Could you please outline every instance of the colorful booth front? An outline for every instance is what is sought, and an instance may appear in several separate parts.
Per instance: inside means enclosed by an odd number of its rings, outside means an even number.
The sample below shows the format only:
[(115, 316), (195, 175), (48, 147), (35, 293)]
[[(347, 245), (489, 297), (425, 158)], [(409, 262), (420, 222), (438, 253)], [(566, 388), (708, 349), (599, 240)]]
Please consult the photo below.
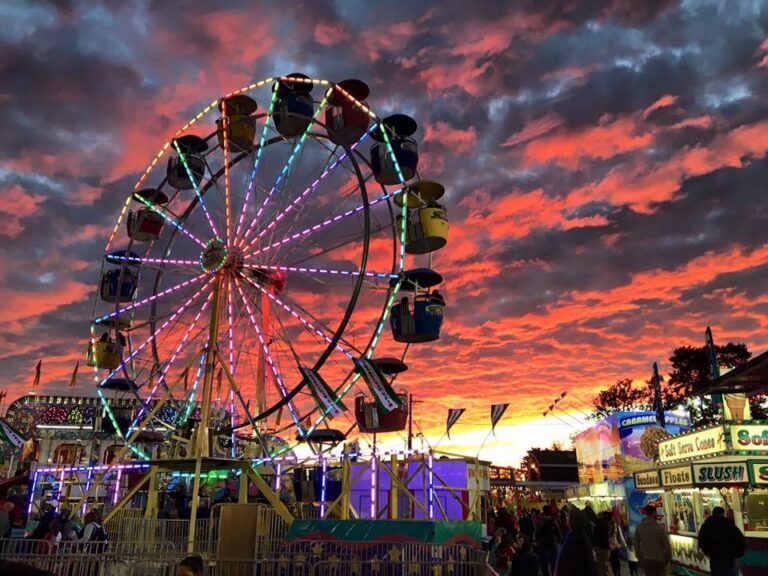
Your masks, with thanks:
[(659, 444), (659, 465), (634, 474), (637, 489), (647, 494), (651, 503), (657, 506), (659, 519), (667, 528), (672, 543), (675, 574), (709, 574), (709, 561), (698, 548), (697, 533), (716, 505), (722, 507), (747, 537), (747, 551), (742, 560), (742, 575), (749, 576), (768, 573), (768, 422), (752, 421), (748, 423), (731, 423), (698, 430), (673, 437)]

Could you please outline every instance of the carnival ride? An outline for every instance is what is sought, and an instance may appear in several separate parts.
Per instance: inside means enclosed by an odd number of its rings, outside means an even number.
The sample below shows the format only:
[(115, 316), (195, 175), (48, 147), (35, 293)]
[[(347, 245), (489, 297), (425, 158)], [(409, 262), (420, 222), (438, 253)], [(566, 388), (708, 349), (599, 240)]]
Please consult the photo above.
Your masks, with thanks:
[[(107, 241), (93, 313), (88, 358), (107, 421), (124, 445), (110, 466), (118, 466), (130, 458), (165, 463), (158, 470), (184, 470), (194, 475), (192, 514), (193, 533), (201, 471), (230, 467), (251, 479), (275, 507), (283, 506), (273, 490), (249, 463), (273, 461), (300, 443), (307, 442), (320, 459), (357, 427), (361, 434), (404, 429), (404, 396), (391, 388), (398, 375), (407, 369), (404, 359), (409, 345), (439, 339), (445, 302), (437, 288), (443, 279), (432, 267), (432, 254), (447, 243), (448, 219), (440, 200), (444, 186), (419, 178), (416, 121), (400, 113), (381, 118), (367, 105), (368, 86), (360, 80), (326, 81), (296, 73), (251, 84), (212, 102), (174, 134), (146, 168), (125, 203)], [(356, 399), (353, 416), (346, 411), (345, 398), (364, 383), (371, 392)], [(148, 430), (155, 433), (163, 451), (146, 450)], [(389, 320), (393, 339), (382, 338)], [(139, 405), (119, 402), (120, 398), (140, 399)], [(153, 491), (154, 472), (148, 480)]]

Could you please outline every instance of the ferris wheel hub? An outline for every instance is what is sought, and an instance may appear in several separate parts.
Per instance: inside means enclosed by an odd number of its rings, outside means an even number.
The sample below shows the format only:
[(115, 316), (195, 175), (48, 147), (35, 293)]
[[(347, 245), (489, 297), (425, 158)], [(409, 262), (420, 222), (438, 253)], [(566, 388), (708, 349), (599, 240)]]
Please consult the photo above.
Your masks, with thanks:
[(200, 265), (203, 271), (211, 273), (216, 273), (227, 265), (231, 259), (230, 252), (222, 239), (218, 238), (213, 238), (206, 244), (204, 249), (200, 255)]

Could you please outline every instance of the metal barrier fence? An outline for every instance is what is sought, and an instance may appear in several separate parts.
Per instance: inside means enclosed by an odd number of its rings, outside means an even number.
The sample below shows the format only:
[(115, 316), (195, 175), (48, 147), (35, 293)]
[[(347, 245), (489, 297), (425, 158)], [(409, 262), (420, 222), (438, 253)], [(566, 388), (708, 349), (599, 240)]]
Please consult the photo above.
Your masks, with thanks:
[(381, 561), (454, 562), (469, 562), (478, 561), (474, 550), (470, 545), (386, 542), (294, 540), (295, 541), (283, 541), (278, 553), (295, 558), (316, 561), (326, 558), (355, 559), (363, 562), (372, 561)]

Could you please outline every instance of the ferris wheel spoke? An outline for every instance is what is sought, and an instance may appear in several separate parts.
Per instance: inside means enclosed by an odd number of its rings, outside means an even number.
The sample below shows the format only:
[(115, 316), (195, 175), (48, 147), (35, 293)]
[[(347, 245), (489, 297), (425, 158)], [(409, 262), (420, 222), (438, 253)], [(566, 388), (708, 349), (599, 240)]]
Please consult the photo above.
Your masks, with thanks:
[[(344, 212), (315, 225), (293, 234), (264, 247), (245, 254), (244, 258), (250, 258), (297, 240), (310, 236), (321, 230), (327, 229), (352, 216), (356, 215), (365, 210), (366, 206), (362, 205)], [(402, 193), (402, 188), (394, 192), (386, 194), (370, 202), (368, 206), (373, 207), (394, 197)]]
[(281, 308), (287, 312), (300, 323), (306, 329), (312, 333), (316, 334), (328, 343), (334, 345), (335, 349), (349, 358), (354, 361), (355, 357), (353, 353), (334, 341), (325, 331), (320, 329), (315, 326), (308, 320), (303, 317), (298, 311), (288, 304), (282, 299), (271, 292), (263, 288), (259, 283), (247, 281), (248, 285), (254, 287), (267, 296), (271, 300)]
[(205, 243), (183, 225), (178, 219), (178, 217), (173, 214), (168, 210), (141, 196), (134, 194), (133, 198), (143, 204), (148, 208), (162, 217), (173, 226), (201, 247), (205, 248)]
[[(261, 265), (257, 266), (251, 265), (246, 265), (245, 268), (253, 269), (281, 271), (297, 273), (304, 273), (312, 275), (329, 275), (351, 277), (356, 277), (360, 275), (359, 271), (342, 270), (322, 268), (312, 268), (293, 266), (269, 265)], [(384, 273), (365, 271), (364, 276), (368, 278), (389, 279), (397, 279), (400, 275), (389, 273)]]
[(163, 297), (177, 292), (182, 289), (202, 280), (209, 275), (204, 273), (193, 278), (180, 283), (148, 297), (121, 308), (118, 308), (109, 314), (102, 316), (93, 321), (97, 323), (118, 317), (130, 311), (155, 301)]
[(224, 165), (225, 195), (225, 215), (226, 243), (229, 248), (233, 245), (232, 231), (232, 204), (230, 184), (230, 170), (229, 166), (230, 154), (230, 150), (228, 133), (229, 125), (229, 119), (227, 113), (227, 101), (225, 98), (222, 102), (222, 125), (223, 135)]
[(185, 267), (194, 267), (199, 270), (200, 263), (199, 260), (176, 259), (164, 258), (156, 258), (109, 255), (109, 261), (119, 261), (131, 264), (136, 264), (158, 266), (164, 266), (171, 265)]
[[(167, 389), (166, 375), (173, 365), (181, 352), (185, 349), (190, 336), (200, 318), (211, 302), (213, 298), (214, 293), (212, 290), (195, 316), (192, 322), (186, 330), (184, 335), (158, 376), (158, 381), (149, 392), (148, 401), (153, 398), (158, 389), (161, 385)], [(140, 419), (146, 408), (146, 404), (142, 408), (131, 426), (131, 430)]]
[(220, 237), (214, 221), (205, 202), (197, 181), (188, 163), (187, 156), (182, 151), (178, 144), (174, 141), (173, 145), (179, 156), (186, 171), (188, 179), (192, 184), (199, 202), (203, 210), (214, 237)]
[[(237, 246), (241, 245), (241, 238), (240, 234), (243, 228), (248, 205), (253, 192), (257, 174), (264, 150), (267, 137), (269, 133), (270, 123), (273, 117), (274, 110), (277, 100), (277, 91), (273, 90), (268, 111), (256, 151), (256, 155), (250, 177), (248, 186), (239, 216), (235, 237), (237, 240)], [(245, 235), (247, 238), (247, 231)]]
[(332, 151), (321, 175), (284, 209), (275, 216), (266, 227), (259, 231), (258, 235), (245, 246), (246, 249), (252, 246), (268, 232), (273, 229), (285, 218), (287, 214), (293, 210), (318, 188), (319, 185), (330, 175), (334, 173), (336, 168), (344, 162), (350, 154), (368, 135), (367, 132), (361, 139), (354, 143), (350, 150), (345, 152), (332, 163), (332, 160), (335, 156), (335, 151)]
[(294, 146), (290, 155), (277, 178), (270, 191), (265, 198), (251, 222), (240, 244), (241, 248), (247, 240), (254, 227), (259, 221), (264, 211), (280, 185), (285, 178), (292, 167), (293, 163), (303, 148), (305, 143), (315, 124), (317, 119), (328, 103), (328, 98), (333, 88), (329, 88), (302, 135)]
[[(259, 327), (249, 302), (249, 299), (243, 291), (238, 281), (236, 280), (237, 289), (244, 304), (250, 321), (259, 341), (264, 357), (272, 372), (280, 394), (284, 401), (288, 398), (288, 391), (285, 385), (274, 360), (270, 352), (269, 347), (264, 337), (263, 331)], [(292, 417), (299, 431), (303, 433), (303, 428), (297, 410), (291, 401), (287, 399), (287, 404)]]

